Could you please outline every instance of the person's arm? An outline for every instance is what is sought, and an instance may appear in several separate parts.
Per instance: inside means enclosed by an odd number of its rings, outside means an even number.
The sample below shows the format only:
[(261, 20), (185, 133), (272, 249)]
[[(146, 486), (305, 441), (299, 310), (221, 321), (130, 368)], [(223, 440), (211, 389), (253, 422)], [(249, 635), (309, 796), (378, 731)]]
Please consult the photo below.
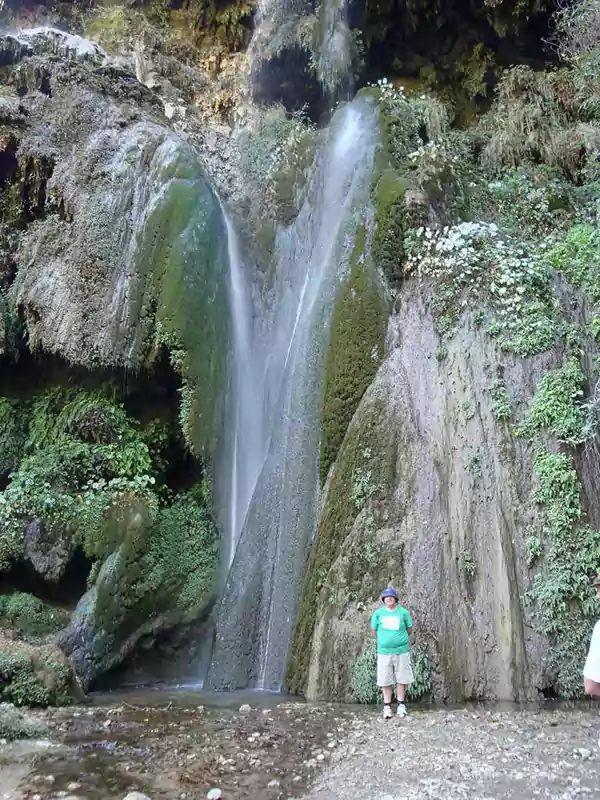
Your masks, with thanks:
[(372, 632), (376, 637), (377, 634), (377, 630), (379, 623), (379, 617), (378, 610), (376, 610), (373, 614), (371, 618), (371, 622), (370, 625)]
[(596, 697), (600, 697), (600, 683), (597, 682), (589, 678), (584, 677), (584, 689), (585, 693), (591, 696)]
[(408, 610), (405, 610), (405, 622), (407, 633), (409, 637), (409, 641), (412, 646), (414, 637), (413, 634), (414, 629), (413, 624), (412, 616)]

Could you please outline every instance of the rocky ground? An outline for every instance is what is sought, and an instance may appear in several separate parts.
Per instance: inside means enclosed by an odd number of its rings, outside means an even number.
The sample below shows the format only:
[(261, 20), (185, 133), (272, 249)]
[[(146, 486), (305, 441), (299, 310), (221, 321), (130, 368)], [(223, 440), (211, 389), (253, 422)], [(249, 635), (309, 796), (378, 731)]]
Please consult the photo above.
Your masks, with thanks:
[(206, 797), (239, 800), (273, 799), (338, 800), (407, 800), (411, 798), (553, 798), (600, 797), (600, 720), (594, 708), (526, 710), (492, 710), (476, 707), (458, 710), (413, 710), (407, 720), (382, 721), (375, 709), (282, 702), (267, 696), (257, 707), (216, 708), (186, 699), (125, 702), (52, 710), (34, 715), (47, 727), (47, 736), (26, 741), (0, 743), (0, 798), (7, 800), (119, 800), (198, 800)]

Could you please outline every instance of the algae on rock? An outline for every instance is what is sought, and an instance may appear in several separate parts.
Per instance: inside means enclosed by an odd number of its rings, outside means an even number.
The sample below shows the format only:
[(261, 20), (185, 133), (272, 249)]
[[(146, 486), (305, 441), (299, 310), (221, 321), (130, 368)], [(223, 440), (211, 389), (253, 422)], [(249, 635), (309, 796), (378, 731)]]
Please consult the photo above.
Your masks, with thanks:
[(377, 282), (366, 249), (366, 230), (364, 226), (359, 232), (351, 260), (352, 268), (347, 280), (340, 290), (335, 304), (326, 360), (322, 426), (319, 461), (319, 469), (321, 484), (325, 482), (330, 466), (334, 462), (348, 426), (361, 398), (374, 376), (383, 356), (387, 311), (382, 288)]

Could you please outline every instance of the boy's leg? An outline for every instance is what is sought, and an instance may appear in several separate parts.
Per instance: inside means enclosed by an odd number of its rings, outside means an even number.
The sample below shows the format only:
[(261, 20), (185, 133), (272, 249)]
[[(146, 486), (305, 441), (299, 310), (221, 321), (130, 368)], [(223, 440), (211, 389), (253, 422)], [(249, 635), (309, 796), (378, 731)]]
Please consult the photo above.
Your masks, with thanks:
[(393, 685), (382, 687), (384, 701), (384, 705), (390, 705), (392, 701)]
[(391, 704), (393, 688), (394, 674), (390, 656), (379, 654), (377, 656), (377, 685), (382, 689), (384, 702), (383, 716), (386, 720), (392, 716)]
[(408, 686), (414, 679), (412, 669), (410, 654), (406, 653), (397, 656), (395, 667), (396, 686), (398, 705), (397, 712), (398, 716), (406, 716), (405, 700), (406, 690)]

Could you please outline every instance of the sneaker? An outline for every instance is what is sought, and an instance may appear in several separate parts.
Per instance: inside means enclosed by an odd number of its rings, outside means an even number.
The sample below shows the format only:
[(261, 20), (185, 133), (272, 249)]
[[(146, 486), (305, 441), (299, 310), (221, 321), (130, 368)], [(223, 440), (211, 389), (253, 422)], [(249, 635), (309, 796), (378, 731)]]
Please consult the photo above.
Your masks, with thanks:
[(383, 717), (384, 719), (388, 719), (392, 718), (392, 710), (390, 705), (384, 705), (383, 713)]
[(404, 703), (398, 703), (397, 712), (397, 716), (402, 717), (406, 717), (407, 715), (407, 711), (405, 706)]

